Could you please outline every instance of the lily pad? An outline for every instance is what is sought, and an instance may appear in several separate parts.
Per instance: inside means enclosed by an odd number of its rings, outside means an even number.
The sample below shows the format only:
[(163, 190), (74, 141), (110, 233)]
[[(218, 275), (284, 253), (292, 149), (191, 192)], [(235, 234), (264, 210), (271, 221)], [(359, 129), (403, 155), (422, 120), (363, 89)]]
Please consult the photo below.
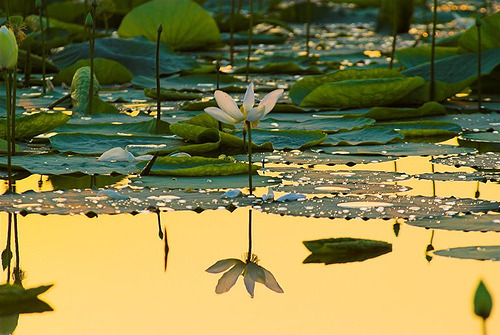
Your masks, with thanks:
[[(160, 101), (168, 101), (191, 100), (202, 99), (202, 94), (181, 92), (169, 89), (165, 89), (161, 88), (160, 91)], [(155, 99), (158, 97), (157, 91), (154, 87), (153, 89), (144, 89), (144, 94), (149, 97)]]
[[(165, 176), (185, 176), (189, 177), (212, 176), (221, 176), (243, 174), (248, 173), (248, 164), (234, 162), (228, 159), (196, 157), (171, 157), (167, 156), (157, 158), (150, 171), (150, 175)], [(260, 168), (257, 166), (252, 164), (252, 172), (255, 173)], [(141, 163), (140, 166), (145, 166), (145, 163)]]
[[(155, 57), (156, 43), (151, 42), (143, 38), (122, 39), (116, 38), (100, 38), (95, 40), (95, 57), (99, 57), (117, 61), (129, 69), (134, 75), (155, 76)], [(168, 46), (160, 44), (160, 74), (171, 74), (179, 72), (186, 69), (190, 69), (196, 66), (194, 59), (188, 56), (174, 54)], [(79, 60), (90, 58), (88, 42), (85, 43), (69, 44), (62, 49), (53, 54), (51, 58), (55, 65), (60, 69), (66, 68), (71, 66)], [(151, 87), (155, 87), (154, 83)]]
[[(326, 140), (327, 134), (321, 131), (290, 130), (270, 130), (252, 129), (252, 141), (258, 145), (262, 145), (269, 142), (272, 143), (273, 148), (278, 150), (287, 149), (306, 149), (320, 144)], [(235, 135), (242, 138), (242, 134), (240, 131), (239, 133), (235, 133)]]
[(148, 2), (133, 9), (124, 17), (118, 29), (118, 36), (126, 38), (139, 36), (143, 36), (152, 41), (156, 41), (158, 28), (161, 25), (163, 29), (160, 40), (176, 49), (193, 49), (206, 47), (215, 44), (220, 43), (221, 37), (217, 26), (213, 18), (199, 5), (195, 2), (190, 0), (156, 0)]
[[(431, 52), (431, 47), (427, 45), (423, 46), (400, 49), (397, 50), (395, 54), (396, 59), (406, 68), (410, 68), (426, 63), (430, 62)], [(459, 50), (455, 47), (436, 46), (435, 51), (435, 59), (437, 60), (448, 57), (452, 56), (457, 55), (458, 51)]]
[(6, 316), (14, 314), (27, 313), (37, 313), (54, 310), (47, 304), (36, 297), (48, 290), (53, 285), (41, 286), (29, 289), (24, 289), (22, 286), (16, 285), (5, 284), (0, 286), (0, 316)]
[(471, 133), (465, 134), (459, 137), (458, 141), (461, 146), (471, 147), (476, 149), (481, 152), (492, 152), (490, 151), (500, 152), (500, 132), (485, 132), (483, 133)]
[(275, 113), (273, 112), (259, 123), (259, 129), (301, 130), (305, 130), (309, 131), (314, 130), (320, 130), (326, 133), (333, 133), (341, 131), (345, 131), (361, 129), (373, 124), (376, 120), (361, 117), (357, 118), (345, 117), (320, 113), (311, 115), (312, 114), (295, 114)]
[(328, 239), (325, 239), (303, 242), (307, 249), (312, 252), (302, 263), (324, 263), (325, 265), (343, 263), (358, 262), (377, 257), (392, 251), (392, 245), (387, 242), (363, 239), (347, 238), (332, 238)]
[(487, 232), (489, 231), (500, 232), (500, 215), (494, 215), (490, 214), (481, 216), (471, 215), (457, 216), (446, 218), (438, 218), (417, 220), (406, 222), (410, 225), (418, 227), (424, 227), (430, 229), (457, 230), (460, 231), (474, 231)]
[(277, 191), (290, 192), (294, 191), (307, 194), (341, 194), (345, 195), (360, 194), (373, 194), (396, 193), (411, 191), (411, 188), (406, 186), (388, 184), (364, 183), (335, 183), (328, 180), (320, 180), (322, 181), (303, 183), (294, 183), (290, 185), (284, 185), (276, 188)]
[[(103, 58), (94, 58), (94, 69), (97, 80), (102, 85), (122, 84), (130, 82), (133, 77), (132, 73), (123, 65), (116, 61)], [(81, 67), (90, 66), (90, 59), (81, 59), (71, 66), (61, 70), (53, 79), (54, 84), (66, 83), (68, 84), (72, 82), (72, 79), (76, 71)]]
[(328, 135), (327, 139), (323, 145), (325, 146), (356, 145), (371, 145), (384, 144), (404, 139), (404, 135), (396, 131), (386, 127), (376, 127), (370, 127), (359, 130), (337, 133)]
[(492, 152), (481, 154), (474, 154), (462, 155), (455, 157), (436, 158), (431, 161), (434, 163), (454, 166), (457, 167), (469, 167), (473, 168), (477, 170), (486, 171), (500, 171), (500, 153)]
[[(164, 89), (193, 92), (211, 92), (215, 90), (217, 86), (217, 79), (215, 74), (193, 74), (183, 76), (175, 75), (161, 79), (161, 87)], [(234, 92), (245, 92), (248, 85), (235, 77), (224, 74), (220, 74), (219, 79), (219, 88), (224, 91), (229, 93)], [(140, 76), (134, 78), (132, 82), (134, 85), (145, 88), (156, 87), (156, 80), (152, 77), (146, 77)]]
[(472, 247), (463, 247), (440, 250), (435, 251), (434, 254), (440, 256), (456, 258), (462, 259), (483, 260), (500, 261), (500, 246), (474, 246)]
[[(75, 122), (72, 121), (54, 130), (58, 133), (76, 133), (89, 134), (112, 135), (128, 136), (132, 135), (141, 136), (148, 136), (156, 134), (156, 119), (150, 119), (149, 121), (131, 122), (121, 122), (117, 120), (113, 122), (96, 123), (99, 121), (89, 122), (88, 120)], [(160, 120), (160, 134), (171, 134), (168, 123)], [(135, 117), (130, 119), (136, 121)], [(121, 117), (120, 120), (124, 120)]]
[(412, 118), (419, 118), (423, 116), (429, 116), (442, 115), (446, 113), (446, 108), (442, 105), (436, 102), (432, 101), (426, 103), (420, 107), (416, 108), (375, 107), (371, 108), (368, 112), (362, 115), (365, 117), (374, 119), (378, 121), (386, 120), (390, 120)]
[(428, 120), (439, 121), (452, 122), (460, 125), (463, 131), (471, 131), (475, 132), (484, 131), (490, 131), (495, 130), (500, 131), (500, 113), (494, 112), (493, 113), (489, 113), (460, 114), (452, 114), (430, 117), (420, 118), (420, 120)]
[(450, 122), (434, 121), (401, 121), (395, 122), (378, 123), (377, 126), (385, 127), (396, 131), (404, 135), (405, 139), (409, 138), (422, 137), (436, 137), (440, 136), (453, 137), (460, 133), (462, 129), (459, 125)]
[(500, 177), (499, 175), (497, 179), (493, 174), (489, 174), (474, 172), (476, 173), (454, 172), (442, 172), (444, 173), (437, 172), (429, 173), (414, 175), (415, 178), (420, 179), (439, 181), (474, 181), (485, 182), (489, 180), (492, 181), (497, 181)]
[[(16, 117), (15, 135), (17, 140), (26, 140), (34, 137), (40, 134), (46, 133), (67, 123), (71, 116), (61, 113), (40, 112), (34, 114), (21, 116)], [(0, 138), (6, 138), (5, 129), (6, 131), (6, 119), (0, 119)]]

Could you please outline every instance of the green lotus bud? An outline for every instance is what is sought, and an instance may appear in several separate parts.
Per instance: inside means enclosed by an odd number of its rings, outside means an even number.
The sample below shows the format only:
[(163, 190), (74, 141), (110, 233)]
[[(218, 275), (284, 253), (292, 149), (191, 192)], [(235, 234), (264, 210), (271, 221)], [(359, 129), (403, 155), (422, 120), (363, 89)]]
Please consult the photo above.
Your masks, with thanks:
[(35, 0), (35, 8), (40, 9), (38, 8), (42, 8), (42, 1), (40, 0)]
[(93, 19), (91, 13), (89, 12), (86, 17), (85, 21), (85, 25), (88, 26), (92, 26), (93, 24)]
[(474, 313), (484, 319), (486, 319), (489, 317), (492, 307), (492, 298), (485, 285), (482, 280), (481, 280), (476, 290), (474, 297)]
[(18, 59), (18, 47), (15, 35), (14, 35), (13, 31), (5, 26), (0, 27), (0, 70), (7, 69), (12, 69), (16, 68), (17, 63)]

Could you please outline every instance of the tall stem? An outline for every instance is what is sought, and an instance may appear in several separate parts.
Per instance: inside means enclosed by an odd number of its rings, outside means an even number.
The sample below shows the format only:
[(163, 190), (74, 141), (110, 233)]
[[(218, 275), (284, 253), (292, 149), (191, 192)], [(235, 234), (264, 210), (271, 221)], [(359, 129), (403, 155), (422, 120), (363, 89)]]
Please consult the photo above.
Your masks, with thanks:
[(7, 272), (7, 284), (11, 283), (10, 282), (11, 266), (11, 260), (12, 256), (11, 251), (11, 245), (12, 225), (12, 213), (8, 213), (8, 223), (7, 240), (6, 249), (5, 249), (8, 254), (7, 257), (8, 257)]
[(307, 0), (306, 5), (306, 48), (306, 55), (308, 58), (310, 50), (309, 49), (310, 36), (310, 32), (311, 14), (310, 16), (311, 9), (310, 0)]
[(43, 20), (43, 2), (42, 5), (39, 9), (39, 18), (41, 29), (42, 49), (42, 92), (45, 96), (46, 92), (46, 70), (45, 63), (46, 59), (45, 50), (45, 32)]
[(253, 0), (249, 0), (250, 4), (249, 20), (248, 37), (248, 47), (247, 54), (246, 73), (246, 77), (245, 79), (247, 83), (249, 80), (249, 76), (250, 58), (252, 45), (253, 33)]
[(486, 320), (485, 318), (482, 318), (482, 335), (487, 335)]
[(248, 249), (247, 262), (250, 262), (252, 253), (252, 231), (252, 210), (250, 207), (249, 211), (249, 215), (248, 236), (248, 241), (249, 241), (248, 245)]
[(246, 122), (246, 123), (248, 131), (248, 164), (249, 184), (249, 194), (251, 195), (253, 194), (252, 175), (252, 134), (251, 123), (247, 121)]
[(478, 74), (477, 85), (477, 90), (478, 108), (478, 112), (481, 112), (482, 106), (482, 94), (481, 71), (482, 73), (481, 64), (481, 60), (482, 62), (481, 55), (482, 44), (481, 37), (481, 23), (480, 19), (476, 19), (477, 35), (478, 40), (477, 61), (477, 70)]
[(14, 269), (14, 283), (17, 284), (21, 284), (21, 278), (20, 263), (19, 238), (18, 229), (17, 214), (13, 213), (14, 219), (14, 237), (16, 264), (15, 268)]
[(233, 66), (234, 66), (234, 18), (235, 4), (235, 0), (231, 0), (231, 4), (230, 23), (230, 65)]
[(160, 73), (160, 42), (162, 31), (163, 29), (161, 24), (160, 24), (157, 31), (156, 52), (156, 84), (157, 98), (156, 129), (156, 133), (159, 134), (160, 132), (161, 110), (161, 96)]
[(437, 0), (433, 0), (433, 18), (431, 46), (431, 50), (430, 67), (431, 65), (430, 74), (430, 101), (434, 101), (435, 99), (435, 43), (436, 37), (437, 15)]
[(12, 137), (11, 144), (11, 151), (13, 156), (15, 156), (16, 152), (15, 148), (16, 138), (16, 133), (15, 129), (16, 125), (16, 116), (17, 94), (17, 65), (12, 72), (12, 90), (11, 117), (11, 139)]
[(89, 114), (92, 114), (92, 102), (94, 94), (94, 51), (95, 34), (96, 26), (96, 10), (97, 4), (95, 0), (94, 0), (92, 4), (92, 8), (91, 12), (92, 18), (92, 23), (90, 29), (90, 69), (89, 96), (88, 105), (87, 109)]
[(8, 187), (9, 193), (12, 189), (12, 175), (11, 158), (12, 154), (11, 137), (11, 108), (12, 101), (11, 92), (11, 79), (10, 70), (5, 70), (5, 68), (3, 72), (4, 76), (4, 80), (6, 85), (6, 131), (5, 129), (7, 144), (7, 159), (8, 181)]

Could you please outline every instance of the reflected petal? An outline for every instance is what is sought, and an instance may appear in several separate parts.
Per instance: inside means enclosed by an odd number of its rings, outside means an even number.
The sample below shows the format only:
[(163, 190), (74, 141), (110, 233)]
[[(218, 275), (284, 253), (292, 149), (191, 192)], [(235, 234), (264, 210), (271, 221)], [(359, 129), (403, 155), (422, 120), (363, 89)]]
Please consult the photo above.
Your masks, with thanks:
[(259, 104), (259, 108), (263, 108), (265, 109), (264, 114), (265, 115), (269, 113), (274, 107), (277, 101), (283, 93), (285, 91), (282, 89), (278, 89), (271, 92), (264, 97)]
[(206, 113), (213, 117), (217, 120), (224, 123), (231, 124), (235, 124), (239, 122), (227, 114), (222, 110), (220, 108), (214, 107), (208, 107), (204, 109)]
[(245, 264), (244, 263), (240, 261), (240, 263), (238, 263), (232, 268), (228, 271), (220, 278), (216, 287), (215, 292), (218, 294), (224, 293), (230, 290), (234, 285), (241, 274), (245, 268)]
[(284, 293), (283, 289), (280, 286), (275, 278), (272, 273), (264, 268), (261, 267), (263, 271), (265, 274), (265, 280), (264, 282), (265, 286), (274, 291), (278, 293)]
[(255, 280), (252, 279), (248, 271), (247, 270), (244, 276), (244, 283), (247, 291), (253, 299), (254, 296)]
[(246, 120), (250, 122), (252, 122), (259, 121), (265, 114), (264, 115), (265, 110), (264, 108), (256, 107), (258, 108), (253, 108), (248, 111), (247, 113)]
[(244, 111), (248, 113), (249, 110), (253, 108), (255, 101), (254, 90), (254, 86), (253, 82), (251, 82), (248, 87), (245, 94), (243, 101), (243, 105)]
[(254, 263), (250, 262), (246, 265), (246, 273), (248, 273), (252, 279), (253, 281), (262, 282), (262, 284), (265, 280), (265, 274), (262, 267), (261, 267)]
[(223, 91), (218, 90), (214, 92), (214, 96), (219, 106), (223, 111), (225, 113), (235, 120), (237, 120), (233, 124), (244, 120), (244, 116), (238, 107), (236, 103), (233, 98)]
[(230, 258), (232, 259), (226, 259), (220, 260), (218, 261), (207, 269), (204, 271), (211, 273), (219, 273), (225, 271), (233, 266), (238, 263), (244, 263), (240, 260), (238, 259), (234, 259)]

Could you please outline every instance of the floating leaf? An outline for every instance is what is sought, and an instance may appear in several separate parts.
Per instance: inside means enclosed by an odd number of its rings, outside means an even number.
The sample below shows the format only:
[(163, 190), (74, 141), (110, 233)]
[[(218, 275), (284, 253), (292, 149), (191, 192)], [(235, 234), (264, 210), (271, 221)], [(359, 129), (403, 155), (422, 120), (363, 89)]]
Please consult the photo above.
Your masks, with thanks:
[(438, 250), (433, 253), (436, 255), (462, 259), (485, 260), (500, 261), (500, 246), (476, 246), (472, 247), (460, 247), (441, 250)]
[(301, 114), (295, 113), (291, 114), (277, 113), (273, 112), (259, 123), (259, 129), (299, 130), (305, 130), (309, 131), (314, 130), (320, 130), (326, 133), (333, 133), (341, 131), (345, 131), (361, 129), (373, 124), (375, 120), (368, 118), (358, 117), (360, 118), (345, 117), (323, 113), (313, 114)]
[(500, 132), (486, 132), (484, 133), (473, 133), (465, 134), (459, 137), (458, 140), (459, 145), (469, 147), (475, 148), (481, 152), (490, 152), (494, 151), (496, 152), (500, 152)]
[(421, 106), (417, 108), (374, 107), (370, 109), (367, 113), (361, 115), (365, 117), (374, 119), (378, 121), (385, 120), (390, 120), (410, 118), (419, 118), (423, 116), (429, 116), (444, 115), (446, 112), (446, 108), (442, 105), (434, 101), (430, 101)]
[(436, 158), (431, 161), (434, 163), (448, 165), (459, 167), (465, 166), (466, 167), (471, 167), (477, 170), (487, 170), (500, 171), (500, 153), (492, 152), (483, 154), (471, 154), (454, 157)]
[[(16, 285), (5, 284), (0, 286), (0, 316), (10, 316), (14, 314), (27, 313), (37, 313), (54, 310), (47, 304), (36, 297), (48, 290), (53, 285), (42, 286), (25, 290), (22, 286)], [(16, 323), (17, 325), (17, 318)]]
[[(481, 46), (482, 50), (500, 48), (500, 43), (498, 39), (500, 32), (500, 13), (497, 12), (489, 16), (480, 19), (481, 23)], [(477, 26), (472, 26), (460, 36), (459, 43), (459, 51), (463, 53), (468, 52), (477, 52), (478, 38)]]
[[(273, 148), (278, 150), (287, 149), (305, 149), (319, 145), (326, 140), (327, 134), (321, 131), (290, 130), (268, 130), (252, 129), (252, 141), (258, 145), (263, 145), (268, 142), (272, 143)], [(235, 133), (235, 136), (242, 137), (242, 133)]]
[[(248, 164), (231, 162), (231, 160), (215, 158), (193, 157), (176, 157), (166, 156), (157, 158), (150, 171), (150, 175), (167, 176), (186, 176), (190, 177), (211, 176), (222, 176), (248, 173)], [(253, 174), (260, 168), (253, 164), (252, 168)], [(145, 164), (141, 162), (140, 166), (144, 166)]]
[(124, 17), (118, 29), (118, 36), (126, 38), (139, 36), (143, 36), (152, 41), (156, 41), (158, 28), (161, 24), (163, 28), (160, 40), (176, 49), (185, 49), (202, 48), (214, 44), (220, 43), (221, 37), (217, 26), (213, 18), (199, 5), (195, 2), (190, 0), (156, 0), (148, 2), (133, 9)]
[[(55, 113), (42, 112), (34, 114), (19, 116), (16, 117), (15, 134), (17, 140), (26, 140), (34, 137), (38, 135), (46, 133), (67, 123), (70, 118), (70, 116), (63, 113)], [(0, 138), (6, 138), (5, 129), (6, 131), (6, 119), (0, 119)]]
[(369, 127), (359, 130), (346, 132), (342, 132), (328, 135), (327, 139), (323, 145), (327, 146), (352, 145), (369, 145), (384, 144), (397, 141), (403, 139), (405, 136), (387, 127)]
[(392, 251), (392, 245), (387, 242), (363, 239), (347, 238), (332, 238), (328, 239), (325, 239), (303, 242), (307, 249), (313, 252), (302, 263), (324, 263), (325, 265), (332, 264), (355, 262), (360, 262), (383, 255)]
[[(405, 67), (410, 68), (426, 63), (430, 62), (431, 54), (431, 46), (426, 45), (419, 47), (404, 48), (396, 50), (395, 56), (398, 61)], [(452, 56), (457, 55), (458, 48), (454, 47), (438, 46), (435, 49), (435, 60)]]
[[(147, 136), (156, 134), (156, 127), (157, 119), (151, 119), (148, 121), (132, 122), (121, 123), (118, 118), (112, 122), (97, 123), (99, 119), (91, 122), (82, 122), (84, 121), (73, 122), (74, 118), (68, 123), (56, 129), (56, 133), (77, 133), (88, 134), (111, 135), (120, 135), (125, 136), (136, 135)], [(160, 120), (160, 134), (172, 134), (169, 130), (169, 123)], [(131, 118), (135, 121), (137, 121), (136, 118)]]
[[(133, 76), (131, 72), (123, 65), (116, 61), (103, 58), (94, 58), (94, 71), (97, 81), (102, 85), (122, 84), (130, 82)], [(90, 66), (90, 59), (81, 59), (71, 66), (61, 70), (53, 79), (54, 84), (67, 83), (71, 83), (75, 73), (80, 67)]]
[(500, 215), (484, 215), (480, 216), (472, 215), (465, 215), (463, 216), (458, 216), (446, 218), (441, 218), (425, 219), (407, 222), (409, 225), (431, 229), (455, 230), (464, 231), (479, 231), (484, 232), (491, 231), (500, 232)]
[(432, 137), (445, 136), (450, 138), (455, 136), (462, 131), (460, 126), (454, 123), (449, 122), (435, 121), (400, 121), (398, 122), (392, 122), (380, 123), (376, 125), (378, 126), (385, 127), (396, 131), (404, 135), (405, 139), (415, 137)]
[[(188, 93), (176, 91), (169, 89), (165, 89), (161, 88), (160, 93), (160, 101), (169, 101), (190, 100), (194, 100), (203, 98), (201, 94), (193, 93)], [(153, 89), (144, 89), (144, 94), (150, 98), (157, 99), (157, 91), (154, 87)]]

